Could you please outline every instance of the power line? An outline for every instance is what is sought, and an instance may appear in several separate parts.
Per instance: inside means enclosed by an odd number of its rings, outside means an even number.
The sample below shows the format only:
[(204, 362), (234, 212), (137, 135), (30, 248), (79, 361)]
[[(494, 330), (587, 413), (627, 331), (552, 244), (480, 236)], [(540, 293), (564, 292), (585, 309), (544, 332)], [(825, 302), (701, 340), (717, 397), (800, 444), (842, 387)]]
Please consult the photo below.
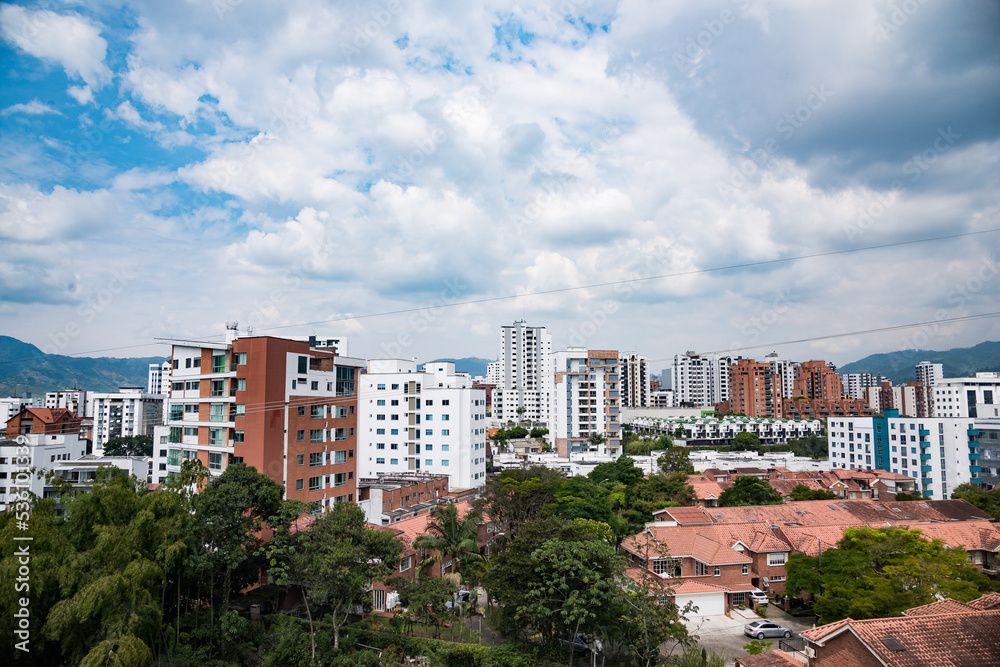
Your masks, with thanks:
[[(774, 265), (810, 259), (842, 255), (961, 238), (998, 232), (1000, 228), (989, 229), (881, 244), (856, 248), (843, 249), (768, 260), (764, 260), (641, 277), (570, 287), (555, 288), (519, 294), (512, 294), (459, 301), (357, 315), (332, 318), (323, 320), (260, 328), (256, 331), (272, 331), (339, 322), (414, 313), (432, 308), (437, 309), (451, 308), (467, 305), (475, 305), (536, 296), (541, 296), (665, 279)], [(68, 353), (61, 356), (74, 356), (157, 345), (162, 343), (149, 343), (80, 352)], [(204, 336), (197, 336), (186, 339), (191, 342), (210, 342), (224, 334), (211, 334)], [(2, 361), (0, 364), (17, 363), (34, 360), (32, 358)]]

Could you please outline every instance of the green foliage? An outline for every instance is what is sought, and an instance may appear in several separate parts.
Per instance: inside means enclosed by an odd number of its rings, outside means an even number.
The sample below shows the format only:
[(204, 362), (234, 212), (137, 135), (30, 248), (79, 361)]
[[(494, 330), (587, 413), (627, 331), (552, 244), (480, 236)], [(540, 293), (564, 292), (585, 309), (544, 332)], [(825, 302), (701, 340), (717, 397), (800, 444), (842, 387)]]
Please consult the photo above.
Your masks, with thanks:
[(837, 494), (823, 489), (813, 489), (803, 484), (799, 484), (792, 489), (791, 496), (792, 500), (796, 501), (819, 500), (832, 500), (838, 498)]
[(782, 504), (783, 500), (781, 494), (770, 486), (767, 480), (761, 479), (749, 475), (745, 475), (737, 478), (732, 487), (721, 494), (719, 500), (719, 506), (725, 507), (740, 506)]
[(673, 446), (673, 439), (668, 435), (662, 435), (657, 438), (642, 438), (635, 434), (623, 438), (624, 449), (626, 454), (635, 455), (648, 455), (657, 450), (667, 450)]
[(497, 476), (489, 478), (475, 507), (490, 517), (496, 528), (507, 540), (515, 539), (522, 526), (529, 522), (548, 516), (555, 505), (555, 494), (566, 478), (558, 471), (542, 466), (534, 466), (527, 469), (507, 470)]
[(104, 667), (110, 665), (117, 667), (148, 667), (153, 664), (154, 658), (152, 651), (142, 640), (130, 635), (124, 635), (113, 640), (107, 639), (102, 641), (89, 652), (80, 663), (80, 667)]
[(431, 520), (427, 526), (427, 532), (416, 537), (413, 541), (414, 548), (425, 548), (436, 553), (430, 558), (424, 560), (420, 566), (422, 572), (426, 572), (430, 566), (435, 564), (442, 565), (449, 561), (454, 561), (453, 572), (460, 572), (463, 568), (467, 570), (469, 564), (480, 559), (477, 538), (479, 525), (482, 521), (482, 514), (472, 509), (464, 517), (459, 517), (457, 506), (452, 504), (435, 507), (431, 512)]
[(743, 647), (749, 655), (757, 655), (765, 652), (771, 649), (774, 642), (763, 640), (754, 639), (743, 645)]
[(565, 519), (573, 519), (579, 517), (611, 524), (613, 517), (610, 493), (607, 487), (598, 484), (588, 477), (577, 476), (565, 480), (555, 495), (556, 505), (556, 514)]
[(613, 461), (599, 464), (586, 476), (591, 480), (599, 484), (606, 482), (620, 483), (628, 487), (632, 487), (643, 478), (643, 472), (635, 466), (635, 460), (627, 456), (621, 456)]
[(895, 494), (894, 499), (896, 501), (904, 502), (909, 501), (920, 501), (926, 499), (920, 491), (915, 491), (911, 493), (902, 492)]
[(1000, 520), (1000, 487), (987, 491), (976, 485), (968, 483), (960, 485), (954, 489), (951, 497), (954, 499), (962, 499), (966, 501), (994, 517)]
[(964, 550), (945, 547), (940, 540), (926, 541), (919, 530), (848, 528), (837, 547), (824, 551), (820, 559), (798, 554), (792, 555), (786, 565), (788, 576), (786, 587), (789, 592), (807, 591), (815, 596), (814, 610), (826, 623), (849, 617), (856, 619), (897, 616), (905, 609), (930, 603), (946, 596), (961, 601), (971, 600), (994, 588), (989, 579), (969, 564)]
[(607, 439), (602, 433), (598, 432), (594, 432), (589, 436), (588, 440), (589, 444), (596, 447), (601, 445), (605, 443)]
[(657, 464), (662, 472), (669, 475), (675, 473), (694, 474), (695, 470), (693, 465), (689, 459), (689, 453), (687, 448), (670, 446), (657, 460)]
[(760, 446), (760, 439), (756, 434), (744, 431), (737, 434), (733, 439), (731, 443), (731, 446), (734, 451), (747, 451), (752, 450)]
[(572, 521), (588, 530), (599, 538), (609, 544), (615, 545), (614, 533), (610, 525), (606, 523), (584, 518), (576, 518)]
[(152, 437), (145, 435), (137, 436), (112, 438), (103, 447), (104, 456), (141, 456), (152, 457), (153, 453), (153, 442)]
[(536, 427), (531, 429), (530, 434), (530, 438), (542, 438), (549, 433), (549, 429), (541, 427)]

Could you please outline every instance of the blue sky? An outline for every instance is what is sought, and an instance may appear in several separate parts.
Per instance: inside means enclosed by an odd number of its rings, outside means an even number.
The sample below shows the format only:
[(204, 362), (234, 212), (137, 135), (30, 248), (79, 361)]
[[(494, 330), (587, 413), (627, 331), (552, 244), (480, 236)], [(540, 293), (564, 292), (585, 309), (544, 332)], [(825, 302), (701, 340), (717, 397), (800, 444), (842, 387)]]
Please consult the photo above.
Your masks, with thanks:
[[(919, 322), (924, 327), (776, 347), (784, 356), (846, 362), (868, 354), (912, 347), (944, 349), (1000, 337), (998, 319), (944, 321), (998, 310), (997, 233), (720, 271), (708, 269), (1000, 228), (1000, 10), (995, 2), (781, 1), (777, 0), (500, 2), (333, 2), (229, 0), (178, 2), (46, 2), (0, 3), (0, 331), (60, 354), (119, 347), (121, 356), (165, 354), (166, 347), (140, 347), (156, 337), (220, 337), (226, 319), (279, 335), (343, 335), (357, 357), (495, 356), (500, 325), (520, 318), (550, 328), (557, 344), (637, 351), (658, 360), (686, 350), (720, 350)], [(537, 292), (664, 275), (672, 278), (543, 294)], [(439, 305), (524, 295), (442, 309)]]

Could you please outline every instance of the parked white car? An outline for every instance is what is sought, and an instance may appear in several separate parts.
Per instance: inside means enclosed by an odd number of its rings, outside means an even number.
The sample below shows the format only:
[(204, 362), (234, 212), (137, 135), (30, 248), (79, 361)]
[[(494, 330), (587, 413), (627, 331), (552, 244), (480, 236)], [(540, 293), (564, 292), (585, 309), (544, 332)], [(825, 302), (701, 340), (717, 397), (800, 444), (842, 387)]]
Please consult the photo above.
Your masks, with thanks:
[(768, 604), (769, 600), (767, 596), (764, 592), (759, 589), (755, 589), (754, 591), (750, 593), (750, 601), (759, 605), (764, 606)]

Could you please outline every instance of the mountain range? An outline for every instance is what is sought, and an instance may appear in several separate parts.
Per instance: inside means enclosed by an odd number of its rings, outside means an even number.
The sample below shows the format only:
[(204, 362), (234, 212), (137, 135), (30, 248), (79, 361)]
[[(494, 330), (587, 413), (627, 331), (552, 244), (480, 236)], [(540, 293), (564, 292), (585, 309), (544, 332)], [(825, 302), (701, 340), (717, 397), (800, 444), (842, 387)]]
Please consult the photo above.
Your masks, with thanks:
[[(74, 357), (44, 353), (35, 346), (12, 337), (0, 335), (0, 396), (19, 396), (28, 391), (37, 397), (48, 391), (76, 388), (98, 391), (115, 391), (122, 386), (146, 386), (149, 364), (162, 362), (164, 357), (121, 358), (101, 357)], [(962, 377), (974, 375), (978, 371), (1000, 371), (1000, 342), (987, 341), (968, 348), (956, 348), (944, 351), (908, 350), (870, 355), (840, 367), (837, 372), (881, 374), (897, 383), (915, 380), (915, 365), (923, 360), (943, 364), (944, 377)], [(457, 372), (467, 372), (474, 376), (485, 376), (490, 359), (475, 357), (443, 358), (438, 360), (455, 362)]]

